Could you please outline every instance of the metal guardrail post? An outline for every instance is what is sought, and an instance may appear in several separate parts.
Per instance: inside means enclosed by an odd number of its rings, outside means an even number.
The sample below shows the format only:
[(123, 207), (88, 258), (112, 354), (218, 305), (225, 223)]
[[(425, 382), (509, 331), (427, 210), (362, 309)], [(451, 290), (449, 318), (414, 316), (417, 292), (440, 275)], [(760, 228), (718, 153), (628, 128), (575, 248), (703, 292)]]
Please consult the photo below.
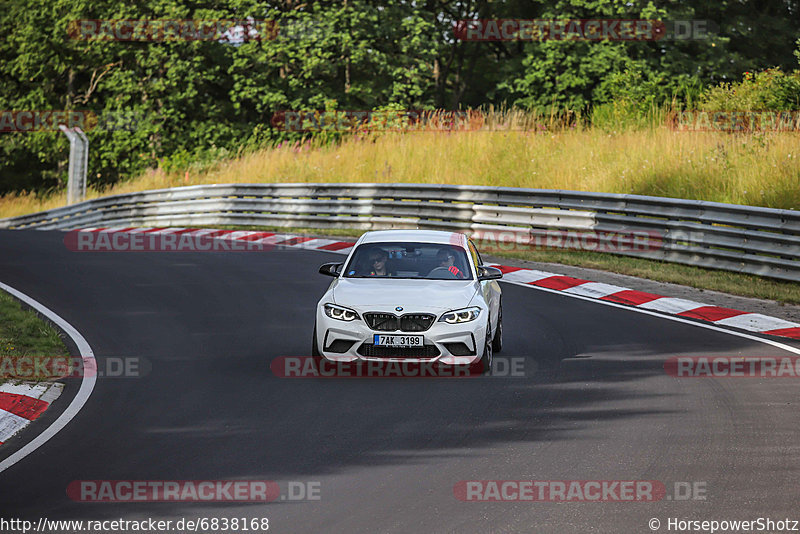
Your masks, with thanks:
[(75, 131), (81, 139), (83, 143), (82, 148), (82, 166), (79, 175), (79, 193), (80, 197), (78, 201), (83, 201), (86, 197), (88, 166), (89, 142), (87, 135), (78, 127), (75, 127)]
[(63, 125), (59, 125), (60, 130), (66, 135), (70, 142), (70, 151), (68, 172), (67, 195), (67, 204), (71, 205), (82, 201), (86, 195), (87, 172), (88, 166), (88, 152), (89, 142), (87, 136), (79, 127), (69, 128)]

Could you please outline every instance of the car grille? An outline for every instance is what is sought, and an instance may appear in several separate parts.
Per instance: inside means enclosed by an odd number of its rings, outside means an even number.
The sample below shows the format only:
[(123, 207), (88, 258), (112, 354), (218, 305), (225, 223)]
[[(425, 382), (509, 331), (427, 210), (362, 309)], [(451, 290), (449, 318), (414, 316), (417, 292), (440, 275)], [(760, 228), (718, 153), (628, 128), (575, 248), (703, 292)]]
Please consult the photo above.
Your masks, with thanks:
[(326, 352), (337, 353), (345, 353), (351, 348), (355, 341), (345, 340), (335, 340), (327, 347), (325, 349)]
[(398, 330), (399, 324), (399, 318), (393, 314), (387, 313), (365, 313), (364, 318), (370, 328), (377, 331), (394, 331)]
[(471, 356), (476, 354), (469, 346), (462, 342), (452, 342), (448, 343), (444, 343), (445, 348), (454, 356)]
[(425, 345), (421, 347), (392, 347), (376, 346), (372, 344), (363, 343), (357, 351), (361, 356), (373, 358), (398, 358), (421, 359), (433, 359), (440, 355), (440, 352), (435, 345)]
[(400, 317), (400, 329), (405, 332), (420, 332), (428, 330), (432, 325), (435, 320), (435, 316), (428, 314), (407, 314)]
[(427, 330), (431, 327), (437, 316), (430, 314), (406, 314), (399, 317), (390, 313), (384, 313), (370, 312), (363, 315), (367, 324), (372, 330), (379, 331), (395, 331), (400, 330), (406, 332), (422, 332)]

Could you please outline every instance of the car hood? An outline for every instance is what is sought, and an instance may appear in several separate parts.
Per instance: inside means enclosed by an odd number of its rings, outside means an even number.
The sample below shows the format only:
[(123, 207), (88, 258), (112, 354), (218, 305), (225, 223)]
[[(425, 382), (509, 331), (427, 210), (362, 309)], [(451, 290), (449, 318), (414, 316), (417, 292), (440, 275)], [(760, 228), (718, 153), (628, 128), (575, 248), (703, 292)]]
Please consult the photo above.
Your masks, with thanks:
[(396, 307), (403, 307), (406, 313), (430, 311), (442, 312), (468, 306), (478, 290), (478, 284), (474, 281), (442, 281), (395, 279), (339, 279), (333, 288), (334, 302), (339, 305), (358, 308), (362, 311), (368, 310), (395, 312)]

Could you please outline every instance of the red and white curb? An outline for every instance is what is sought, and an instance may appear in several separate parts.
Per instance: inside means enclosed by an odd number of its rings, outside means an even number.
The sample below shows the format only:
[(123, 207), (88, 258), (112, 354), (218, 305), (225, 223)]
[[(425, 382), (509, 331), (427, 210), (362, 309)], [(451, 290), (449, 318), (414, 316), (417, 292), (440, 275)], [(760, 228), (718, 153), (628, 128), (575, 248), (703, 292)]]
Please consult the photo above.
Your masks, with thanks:
[(60, 395), (63, 389), (62, 383), (16, 384), (0, 384), (0, 444), (6, 441), (23, 428), (39, 417)]
[(504, 280), (579, 296), (611, 302), (691, 319), (698, 319), (719, 326), (735, 328), (758, 333), (800, 340), (800, 324), (765, 315), (711, 305), (684, 299), (668, 297), (604, 283), (599, 283), (549, 272), (492, 264), (504, 272)]
[[(29, 386), (5, 384), (0, 391), (11, 394), (7, 399), (8, 408), (3, 408), (2, 426), (3, 432), (1, 441), (5, 441), (17, 431), (40, 416), (45, 402), (49, 406), (61, 394), (62, 384), (42, 383)], [(84, 372), (78, 391), (64, 410), (49, 426), (20, 448), (0, 462), (0, 472), (4, 471), (23, 459), (50, 440), (76, 416), (89, 399), (96, 382), (96, 372)], [(47, 318), (71, 339), (80, 355), (84, 369), (97, 369), (93, 351), (84, 337), (69, 323), (53, 311), (26, 294), (0, 281), (0, 289), (10, 294)], [(35, 402), (13, 396), (18, 395), (33, 398)]]
[[(765, 315), (711, 305), (684, 299), (668, 297), (604, 283), (599, 283), (554, 273), (495, 264), (489, 264), (502, 270), (506, 281), (624, 305), (680, 317), (700, 320), (723, 327), (730, 327), (752, 332), (793, 339), (800, 339), (800, 324)], [(315, 238), (304, 236), (266, 232), (179, 228), (84, 228), (80, 232), (99, 232), (112, 234), (118, 232), (168, 234), (185, 234), (189, 236), (208, 236), (217, 239), (244, 241), (300, 249), (318, 250), (348, 255), (354, 243), (332, 239)]]

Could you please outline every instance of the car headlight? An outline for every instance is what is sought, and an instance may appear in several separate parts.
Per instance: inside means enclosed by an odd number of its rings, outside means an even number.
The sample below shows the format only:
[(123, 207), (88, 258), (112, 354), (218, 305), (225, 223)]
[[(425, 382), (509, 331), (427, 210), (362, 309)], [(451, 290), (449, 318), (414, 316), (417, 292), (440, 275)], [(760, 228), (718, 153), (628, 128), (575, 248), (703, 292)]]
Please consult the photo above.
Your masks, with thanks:
[(482, 309), (478, 307), (470, 307), (468, 308), (460, 309), (447, 312), (442, 315), (439, 320), (441, 322), (445, 322), (449, 324), (454, 324), (468, 322), (477, 319)]
[(337, 320), (348, 321), (352, 321), (360, 318), (359, 314), (355, 311), (351, 309), (335, 305), (327, 302), (324, 306), (324, 311), (327, 316)]

